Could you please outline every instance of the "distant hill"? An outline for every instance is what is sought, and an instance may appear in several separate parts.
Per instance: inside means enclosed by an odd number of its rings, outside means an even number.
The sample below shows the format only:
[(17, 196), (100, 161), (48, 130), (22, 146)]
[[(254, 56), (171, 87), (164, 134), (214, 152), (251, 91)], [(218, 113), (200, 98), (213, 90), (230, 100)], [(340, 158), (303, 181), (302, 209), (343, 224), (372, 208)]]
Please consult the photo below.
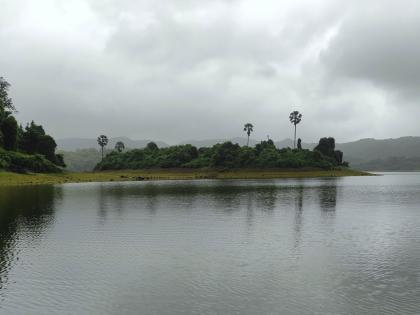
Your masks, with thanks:
[[(343, 143), (337, 143), (336, 148), (344, 152), (344, 160), (348, 161), (352, 167), (365, 170), (414, 170), (418, 169), (420, 158), (420, 137), (402, 137), (393, 139), (363, 139), (351, 142)], [(80, 151), (75, 154), (63, 154), (70, 157), (71, 161), (71, 170), (86, 170), (94, 166), (94, 162), (97, 162), (99, 158), (95, 151)], [(58, 147), (60, 151), (75, 151), (79, 149), (86, 149), (93, 148), (98, 149), (96, 139), (70, 138), (57, 140)], [(217, 143), (228, 141), (242, 145), (246, 145), (247, 140), (244, 136), (230, 139), (219, 139), (193, 140), (183, 141), (178, 144), (191, 144), (197, 147), (209, 147)], [(111, 138), (107, 148), (112, 149), (117, 141), (123, 141), (127, 148), (143, 148), (150, 140), (133, 140), (126, 137), (119, 137), (117, 138)], [(274, 143), (278, 148), (289, 147), (293, 147), (293, 139), (285, 139)], [(77, 159), (83, 159), (83, 154), (88, 154), (90, 162), (80, 167), (83, 163), (79, 163)], [(302, 143), (303, 148), (312, 149), (316, 146), (316, 143)], [(161, 141), (153, 141), (160, 147), (165, 147), (170, 146), (166, 143)], [(261, 141), (250, 139), (250, 146), (253, 146)]]
[(365, 161), (377, 159), (385, 159), (393, 157), (404, 157), (409, 158), (420, 157), (420, 137), (400, 137), (402, 138), (390, 139), (362, 139), (357, 141), (339, 144), (337, 144), (337, 149), (342, 150), (349, 161)]
[(409, 158), (405, 157), (391, 157), (383, 159), (377, 159), (366, 161), (360, 162), (358, 163), (356, 162), (352, 164), (352, 168), (360, 170), (371, 171), (420, 171), (420, 157)]
[[(68, 138), (64, 139), (59, 139), (56, 141), (57, 143), (58, 150), (63, 151), (75, 151), (79, 149), (85, 149), (98, 148), (98, 144), (95, 138), (90, 139), (88, 138)], [(110, 138), (109, 141), (108, 148), (114, 148), (116, 142), (121, 141), (124, 143), (127, 148), (142, 148), (144, 147), (153, 140), (133, 140), (127, 137), (117, 137), (115, 138)], [(169, 145), (161, 141), (153, 141), (160, 147), (166, 147)]]

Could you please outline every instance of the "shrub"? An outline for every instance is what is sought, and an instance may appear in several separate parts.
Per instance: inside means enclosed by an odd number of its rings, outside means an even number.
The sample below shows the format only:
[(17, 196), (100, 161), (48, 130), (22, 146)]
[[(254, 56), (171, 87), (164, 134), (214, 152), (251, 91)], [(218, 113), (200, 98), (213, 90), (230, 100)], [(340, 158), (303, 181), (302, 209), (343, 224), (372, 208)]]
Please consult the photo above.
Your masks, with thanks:
[(38, 154), (34, 155), (29, 155), (17, 152), (0, 150), (0, 167), (6, 170), (13, 171), (23, 171), (45, 173), (58, 173), (62, 170), (54, 164), (43, 156)]

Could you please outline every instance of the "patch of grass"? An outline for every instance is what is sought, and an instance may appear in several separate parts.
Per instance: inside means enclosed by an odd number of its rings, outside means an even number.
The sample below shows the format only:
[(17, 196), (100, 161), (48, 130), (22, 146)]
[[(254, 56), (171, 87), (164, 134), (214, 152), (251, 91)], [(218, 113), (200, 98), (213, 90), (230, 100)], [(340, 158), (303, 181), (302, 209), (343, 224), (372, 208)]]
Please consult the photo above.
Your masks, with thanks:
[(372, 174), (364, 172), (347, 169), (323, 170), (312, 169), (300, 170), (268, 169), (242, 169), (232, 170), (210, 169), (149, 169), (147, 170), (126, 170), (78, 173), (36, 174), (34, 173), (22, 174), (7, 172), (0, 172), (0, 186), (15, 185), (63, 184), (68, 183), (91, 182), (129, 181), (152, 180), (183, 180), (206, 179), (265, 179), (288, 178), (306, 178), (329, 177), (358, 176), (367, 176)]

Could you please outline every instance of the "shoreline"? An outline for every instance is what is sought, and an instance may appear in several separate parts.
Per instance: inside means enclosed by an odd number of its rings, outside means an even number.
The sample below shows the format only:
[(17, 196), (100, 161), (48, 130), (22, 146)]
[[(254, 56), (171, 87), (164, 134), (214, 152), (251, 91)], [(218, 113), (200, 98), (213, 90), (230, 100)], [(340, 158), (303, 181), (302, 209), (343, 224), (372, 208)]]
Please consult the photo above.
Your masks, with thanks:
[(315, 178), (336, 177), (359, 176), (374, 176), (374, 174), (350, 169), (323, 170), (309, 169), (300, 169), (296, 170), (286, 169), (245, 169), (227, 170), (205, 169), (149, 169), (147, 170), (125, 170), (75, 173), (69, 172), (49, 174), (33, 173), (23, 174), (0, 171), (0, 186), (33, 185), (57, 184), (93, 182), (112, 182), (135, 181), (166, 180), (188, 180), (211, 179), (270, 179), (293, 178)]

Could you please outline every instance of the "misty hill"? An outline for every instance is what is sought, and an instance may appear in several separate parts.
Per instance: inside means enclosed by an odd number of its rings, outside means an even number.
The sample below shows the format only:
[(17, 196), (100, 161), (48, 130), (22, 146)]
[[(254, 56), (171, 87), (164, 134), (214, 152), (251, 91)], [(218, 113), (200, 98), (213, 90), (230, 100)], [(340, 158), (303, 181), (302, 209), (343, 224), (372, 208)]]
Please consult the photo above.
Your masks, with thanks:
[[(85, 149), (98, 148), (98, 144), (96, 138), (66, 138), (64, 139), (59, 139), (55, 142), (57, 142), (57, 146), (60, 151), (75, 151), (81, 149)], [(148, 143), (153, 140), (133, 140), (127, 137), (116, 137), (114, 138), (110, 138), (107, 148), (114, 148), (116, 143), (119, 141), (123, 142), (127, 148), (144, 148)], [(161, 141), (153, 141), (160, 147), (166, 147), (169, 145)]]
[(420, 137), (400, 137), (402, 138), (390, 139), (362, 139), (357, 141), (339, 144), (337, 144), (337, 149), (342, 150), (345, 154), (347, 159), (354, 161), (364, 161), (376, 159), (385, 159), (393, 157), (405, 157), (407, 158), (420, 157)]
[(358, 163), (356, 162), (352, 164), (352, 168), (361, 170), (372, 171), (420, 171), (420, 157), (409, 158), (405, 157), (391, 157), (383, 159), (377, 159), (366, 161), (360, 162)]

